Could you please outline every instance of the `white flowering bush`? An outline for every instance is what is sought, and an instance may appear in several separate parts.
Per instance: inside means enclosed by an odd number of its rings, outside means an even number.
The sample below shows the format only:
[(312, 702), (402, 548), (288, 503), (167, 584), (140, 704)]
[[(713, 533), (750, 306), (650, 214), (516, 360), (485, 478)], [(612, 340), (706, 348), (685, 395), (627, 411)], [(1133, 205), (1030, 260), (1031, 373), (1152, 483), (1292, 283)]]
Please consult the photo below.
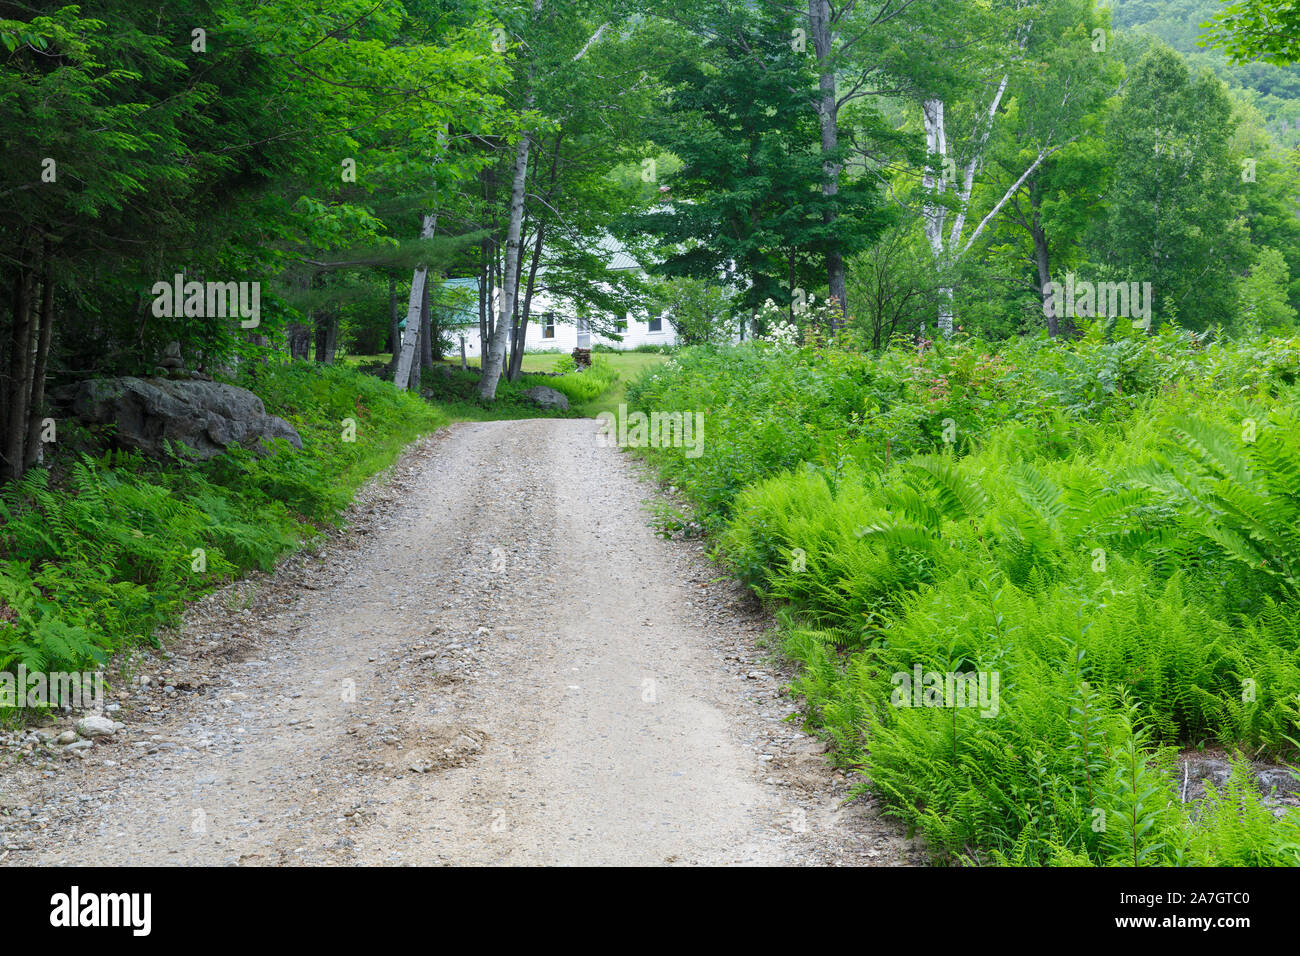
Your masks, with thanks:
[(837, 302), (832, 299), (818, 301), (815, 295), (809, 294), (804, 305), (796, 305), (792, 322), (790, 310), (777, 304), (769, 297), (755, 315), (756, 328), (766, 330), (756, 338), (782, 347), (797, 347), (808, 342), (809, 337), (819, 337), (834, 324), (841, 324), (842, 313)]

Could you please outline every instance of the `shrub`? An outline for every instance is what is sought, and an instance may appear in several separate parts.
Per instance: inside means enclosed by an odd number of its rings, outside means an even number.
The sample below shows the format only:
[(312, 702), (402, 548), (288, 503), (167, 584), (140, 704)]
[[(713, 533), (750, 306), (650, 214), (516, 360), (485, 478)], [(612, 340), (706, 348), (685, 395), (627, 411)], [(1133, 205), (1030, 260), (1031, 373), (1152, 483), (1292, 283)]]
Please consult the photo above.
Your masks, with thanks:
[[(410, 440), (447, 420), (437, 409), (374, 378), (340, 367), (294, 364), (246, 369), (243, 383), (258, 392), (270, 412), (286, 418), (299, 430), (304, 448), (295, 454), (284, 447), (262, 457), (238, 449), (200, 465), (148, 461), (135, 453), (110, 452), (57, 461), (5, 487), (0, 504), (0, 669), (78, 671), (104, 662), (114, 650), (151, 637), (158, 626), (175, 622), (185, 602), (252, 568), (271, 569), (279, 556), (314, 535), (320, 525), (337, 521), (356, 486), (391, 462)], [(355, 421), (356, 441), (345, 441), (343, 419)]]
[[(779, 607), (785, 653), (800, 664), (793, 690), (804, 698), (810, 723), (834, 743), (836, 763), (859, 771), (890, 812), (922, 831), (937, 855), (970, 862), (1140, 864), (1295, 863), (1297, 815), (1274, 821), (1242, 763), (1229, 786), (1208, 796), (1199, 814), (1181, 804), (1174, 785), (1179, 751), (1208, 744), (1282, 760), (1294, 754), (1300, 721), (1300, 619), (1296, 607), (1300, 464), (1296, 377), (1300, 340), (1208, 344), (1172, 330), (1148, 337), (1097, 323), (1070, 345), (1038, 338), (994, 346), (961, 336), (924, 351), (900, 344), (875, 357), (826, 346), (686, 349), (628, 387), (630, 402), (642, 411), (704, 409), (706, 439), (699, 459), (672, 448), (648, 450), (662, 474), (688, 497), (715, 538), (716, 552), (750, 588)], [(995, 713), (955, 705), (903, 706), (895, 691), (916, 669), (922, 674), (998, 677)]]

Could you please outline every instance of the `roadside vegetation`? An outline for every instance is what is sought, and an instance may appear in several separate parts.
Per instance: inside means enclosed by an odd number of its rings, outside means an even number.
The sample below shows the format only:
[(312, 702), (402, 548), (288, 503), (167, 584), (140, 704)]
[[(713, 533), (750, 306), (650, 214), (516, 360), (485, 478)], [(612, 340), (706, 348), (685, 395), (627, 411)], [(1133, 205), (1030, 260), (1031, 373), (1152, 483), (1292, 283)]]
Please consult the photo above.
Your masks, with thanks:
[[(592, 366), (583, 372), (576, 371), (570, 354), (551, 351), (526, 353), (521, 360), (522, 375), (515, 381), (505, 380), (499, 384), (496, 397), (491, 403), (482, 402), (477, 395), (479, 359), (467, 360), (470, 372), (461, 371), (458, 360), (440, 363), (432, 370), (422, 372), (421, 389), (458, 420), (495, 420), (544, 416), (593, 417), (602, 411), (614, 409), (623, 400), (625, 385), (644, 369), (664, 363), (672, 350), (656, 346), (623, 351), (608, 349), (593, 350)], [(570, 403), (570, 412), (542, 411), (522, 396), (524, 392), (536, 386), (552, 388), (564, 394)], [(344, 362), (378, 372), (389, 363), (389, 356), (381, 355), (349, 357)]]
[[(923, 832), (937, 859), (973, 863), (1141, 865), (1300, 865), (1300, 815), (1278, 815), (1262, 799), (1249, 761), (1294, 762), (1300, 735), (1300, 618), (1295, 605), (1300, 556), (1300, 338), (1206, 343), (1169, 325), (1153, 337), (1099, 321), (1069, 345), (1039, 337), (993, 344), (963, 335), (924, 348), (901, 342), (877, 356), (818, 344), (687, 349), (628, 388), (634, 409), (705, 411), (704, 453), (695, 459), (672, 447), (648, 450), (664, 478), (687, 495), (698, 513), (666, 519), (669, 531), (701, 526), (714, 535), (717, 556), (780, 614), (782, 647), (800, 668), (792, 690), (806, 701), (808, 721), (834, 745), (834, 757), (911, 827)], [(902, 673), (997, 677), (993, 706), (971, 707), (958, 697), (899, 694)], [(1200, 801), (1182, 801), (1188, 758), (1223, 752), (1235, 763), (1232, 778)]]
[(278, 557), (337, 521), (357, 487), (392, 462), (411, 440), (449, 421), (447, 413), (383, 382), (343, 367), (299, 364), (251, 368), (239, 383), (256, 389), (271, 413), (287, 419), (304, 439), (302, 452), (284, 446), (262, 457), (238, 449), (203, 463), (150, 460), (138, 454), (107, 449), (105, 436), (84, 431), (64, 438), (57, 457), (4, 488), (0, 501), (0, 607), (9, 626), (0, 628), (0, 669), (12, 670), (21, 662), (29, 672), (90, 670), (118, 649), (149, 638), (158, 626), (176, 622), (184, 603), (252, 569), (271, 569)]
[(526, 374), (517, 382), (503, 382), (496, 404), (484, 405), (475, 398), (476, 375), (424, 373), (429, 402), (349, 365), (292, 364), (248, 365), (235, 383), (257, 392), (269, 413), (286, 419), (302, 436), (302, 452), (282, 445), (263, 457), (239, 448), (198, 465), (180, 455), (172, 461), (152, 461), (139, 454), (111, 449), (111, 434), (69, 427), (51, 461), (5, 487), (0, 498), (0, 625), (0, 672), (23, 665), (29, 673), (94, 669), (116, 651), (152, 638), (159, 627), (176, 623), (185, 603), (253, 569), (270, 570), (280, 556), (337, 523), (357, 488), (391, 463), (412, 440), (451, 422), (567, 414), (542, 411), (521, 397), (524, 390), (541, 383), (564, 393), (576, 407), (612, 389), (619, 375), (604, 355), (587, 370), (555, 376)]

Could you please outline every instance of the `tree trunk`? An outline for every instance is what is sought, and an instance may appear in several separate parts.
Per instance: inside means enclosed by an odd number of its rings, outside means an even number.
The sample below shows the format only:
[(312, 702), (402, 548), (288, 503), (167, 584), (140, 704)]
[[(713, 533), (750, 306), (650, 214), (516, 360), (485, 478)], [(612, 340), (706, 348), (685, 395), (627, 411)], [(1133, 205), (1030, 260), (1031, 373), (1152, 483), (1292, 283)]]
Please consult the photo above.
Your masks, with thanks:
[[(1045, 231), (1041, 228), (1036, 213), (1030, 231), (1033, 239), (1035, 251), (1035, 261), (1039, 287), (1039, 297), (1041, 302), (1046, 303), (1046, 292), (1050, 279), (1048, 247)], [(1059, 319), (1055, 314), (1054, 310), (1044, 309), (1049, 336), (1055, 339), (1059, 334)]]
[[(13, 322), (11, 342), (9, 380), (9, 399), (4, 452), (6, 476), (15, 480), (21, 477), (25, 458), (28, 418), (28, 403), (31, 393), (33, 339), (32, 302), (33, 282), (31, 270), (21, 261), (13, 288)], [(26, 250), (21, 249), (24, 260)]]
[(430, 303), (429, 283), (426, 281), (422, 297), (420, 341), (420, 364), (422, 369), (433, 369), (433, 333)]
[(523, 265), (529, 221), (526, 209), (521, 228), (521, 235), (515, 267), (515, 277), (513, 301), (514, 307), (511, 317), (511, 321), (507, 352), (502, 372), (510, 380), (510, 370), (515, 366), (517, 354), (522, 361), (520, 334), (521, 321), (520, 310), (520, 296), (519, 292), (522, 280)]
[(485, 208), (492, 210), (492, 216), (489, 235), (481, 241), (481, 271), (479, 327), (479, 343), (480, 365), (487, 355), (489, 341), (491, 337), (491, 315), (495, 307), (492, 292), (494, 285), (493, 267), (495, 260), (494, 250), (497, 234), (495, 190), (495, 166), (487, 166), (481, 172)]
[(480, 343), (480, 369), (488, 353), (496, 322), (496, 312), (498, 308), (500, 281), (499, 283), (500, 263), (497, 253), (498, 243), (494, 233), (489, 245), (487, 300), (484, 327)]
[[(944, 109), (944, 102), (938, 98), (923, 102), (922, 114), (926, 138), (927, 160), (923, 176), (923, 187), (926, 191), (935, 190), (941, 195), (949, 190), (945, 165), (948, 158)], [(923, 205), (924, 231), (932, 252), (936, 269), (941, 275), (947, 272), (948, 266), (943, 234), (947, 208), (942, 202), (928, 201)], [(940, 332), (945, 335), (952, 334), (952, 304), (953, 290), (947, 286), (939, 288), (940, 302), (938, 322)], [(932, 164), (935, 157), (940, 162), (938, 171)]]
[(314, 333), (315, 361), (322, 364), (333, 364), (336, 351), (338, 318), (337, 313), (333, 307), (327, 307), (314, 311)]
[(938, 318), (938, 328), (941, 334), (946, 337), (952, 334), (954, 327), (954, 288), (950, 285), (946, 285), (939, 289), (940, 299)]
[(326, 364), (334, 364), (336, 360), (339, 323), (339, 315), (337, 307), (331, 307), (326, 314)]
[(29, 403), (29, 424), (24, 463), (24, 470), (43, 462), (44, 444), (41, 439), (42, 424), (45, 402), (45, 379), (54, 318), (53, 306), (54, 288), (50, 241), (46, 239), (44, 249), (44, 265), (39, 325), (33, 371), (31, 378), (31, 395)]
[[(530, 134), (525, 130), (521, 135), (516, 154), (512, 182), (510, 216), (505, 254), (505, 274), (502, 282), (500, 311), (492, 337), (488, 354), (484, 357), (478, 393), (481, 400), (494, 400), (498, 383), (502, 373), (507, 342), (506, 337), (511, 326), (517, 278), (526, 175), (530, 148)], [(525, 99), (524, 113), (532, 108), (533, 97), (531, 90)]]
[[(1035, 263), (1039, 286), (1040, 301), (1044, 301), (1048, 284), (1051, 280), (1050, 269), (1049, 242), (1041, 221), (1041, 196), (1034, 184), (1030, 183), (1029, 198), (1032, 211), (1029, 231), (1033, 239), (1035, 252)], [(1044, 309), (1049, 336), (1055, 338), (1063, 336), (1067, 338), (1074, 334), (1075, 326), (1071, 316), (1058, 316)]]
[[(407, 390), (414, 390), (418, 392), (421, 381), (422, 369), (420, 363), (413, 358), (410, 364), (409, 375), (406, 387)], [(423, 331), (418, 332), (415, 355), (419, 354), (420, 341), (423, 337)]]
[(396, 276), (389, 274), (389, 299), (390, 327), (389, 346), (391, 350), (391, 356), (388, 371), (389, 376), (395, 374), (398, 360), (400, 355), (400, 344), (401, 333), (396, 291)]
[[(832, 49), (830, 0), (808, 0), (809, 31), (819, 64), (819, 95), (817, 104), (821, 136), (821, 150), (824, 157), (822, 192), (825, 197), (835, 197), (838, 192), (838, 178), (841, 166), (835, 156), (838, 150), (838, 108), (834, 68), (830, 62)], [(848, 309), (845, 266), (842, 253), (838, 248), (827, 251), (826, 258), (829, 293), (838, 303), (841, 315), (847, 317)], [(823, 218), (828, 225), (834, 222), (835, 214), (827, 209)], [(832, 311), (830, 331), (834, 331), (840, 320)]]
[(485, 349), (487, 338), (487, 311), (489, 307), (490, 297), (489, 289), (490, 285), (490, 274), (488, 254), (488, 240), (484, 239), (481, 245), (481, 264), (479, 288), (479, 323), (480, 357), (486, 354)]
[[(519, 322), (517, 358), (513, 357), (507, 380), (516, 381), (521, 374), (523, 353), (526, 347), (527, 331), (530, 321), (531, 309), (544, 241), (546, 226), (544, 221), (539, 221), (529, 271), (529, 276)], [(552, 162), (546, 202), (551, 201), (554, 196), (558, 175), (560, 156), (560, 150), (564, 135), (562, 130), (557, 133), (552, 153)]]
[(508, 375), (508, 381), (517, 381), (521, 374), (523, 354), (531, 312), (531, 304), (534, 296), (536, 280), (539, 268), (541, 252), (544, 244), (545, 224), (539, 223), (533, 249), (528, 278), (520, 316), (516, 350)]
[(307, 325), (300, 323), (294, 323), (289, 325), (286, 332), (291, 360), (298, 359), (306, 359), (310, 358), (311, 340), (311, 330)]
[[(421, 308), (427, 280), (427, 265), (421, 264), (414, 271), (408, 302), (405, 329), (394, 376), (394, 384), (400, 389), (405, 390), (411, 378), (411, 368), (416, 352), (421, 322)], [(424, 215), (420, 235), (423, 240), (433, 237), (436, 226), (437, 213)]]
[(427, 273), (422, 295), (415, 352), (411, 362), (409, 377), (406, 389), (418, 392), (421, 384), (423, 367), (422, 360), (415, 357), (421, 357), (426, 346), (428, 298), (429, 298)]

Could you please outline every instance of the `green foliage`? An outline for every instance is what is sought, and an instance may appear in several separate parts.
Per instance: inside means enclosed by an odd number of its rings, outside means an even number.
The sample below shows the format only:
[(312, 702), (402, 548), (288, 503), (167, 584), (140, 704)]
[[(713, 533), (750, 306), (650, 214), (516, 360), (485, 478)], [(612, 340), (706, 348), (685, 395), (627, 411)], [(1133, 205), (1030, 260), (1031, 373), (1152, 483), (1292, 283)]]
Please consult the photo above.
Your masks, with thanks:
[(607, 360), (594, 355), (590, 367), (580, 371), (576, 370), (572, 356), (563, 356), (556, 362), (555, 371), (563, 373), (557, 376), (523, 375), (520, 379), (521, 388), (526, 389), (539, 385), (546, 386), (564, 393), (572, 405), (580, 405), (591, 401), (611, 389), (618, 378), (618, 373)]
[(1222, 321), (1234, 308), (1234, 271), (1243, 263), (1245, 234), (1237, 216), (1244, 202), (1241, 169), (1230, 154), (1232, 104), (1223, 83), (1207, 71), (1195, 77), (1177, 52), (1159, 46), (1146, 53), (1130, 72), (1127, 87), (1105, 130), (1115, 158), (1113, 182), (1107, 197), (1107, 216), (1096, 223), (1091, 249), (1101, 279), (1124, 282), (1150, 282), (1155, 301), (1151, 321), (1168, 321), (1175, 313), (1184, 324), (1202, 330)]
[[(682, 160), (682, 167), (666, 179), (671, 194), (659, 206), (624, 217), (623, 232), (653, 237), (658, 261), (648, 270), (653, 274), (733, 286), (735, 305), (752, 310), (769, 298), (788, 305), (796, 288), (811, 289), (823, 285), (825, 253), (852, 254), (881, 232), (889, 218), (874, 180), (839, 173), (848, 150), (821, 151), (818, 114), (808, 107), (818, 85), (814, 58), (791, 42), (792, 31), (808, 21), (790, 11), (760, 4), (747, 8), (709, 3), (702, 13), (713, 25), (701, 38), (683, 38), (668, 63), (664, 79), (668, 89), (664, 110), (652, 122), (651, 133), (657, 144)], [(703, 296), (689, 306), (690, 311), (716, 313), (716, 303)], [(826, 193), (827, 164), (835, 168), (836, 195)], [(871, 117), (866, 111), (857, 117), (863, 127)], [(689, 337), (701, 335), (692, 319)]]
[[(1177, 751), (1209, 744), (1285, 759), (1294, 752), (1300, 717), (1300, 619), (1294, 604), (1300, 529), (1297, 339), (1206, 345), (1173, 329), (1150, 337), (1098, 324), (1069, 346), (1032, 338), (994, 348), (961, 335), (933, 351), (896, 347), (874, 358), (824, 347), (688, 349), (631, 385), (629, 396), (640, 410), (705, 410), (704, 454), (693, 460), (674, 448), (650, 451), (665, 478), (683, 490), (716, 537), (717, 553), (747, 585), (782, 608), (785, 650), (801, 667), (793, 689), (806, 701), (810, 723), (835, 744), (837, 764), (859, 769), (890, 812), (924, 832), (935, 855), (977, 862), (1143, 865), (1226, 859), (1284, 862), (1294, 857), (1295, 815), (1276, 822), (1245, 775), (1198, 814), (1177, 799)], [(997, 712), (953, 706), (898, 706), (895, 677), (922, 672), (998, 675)]]
[(660, 280), (652, 286), (652, 313), (665, 315), (672, 325), (681, 344), (696, 345), (727, 341), (736, 325), (731, 313), (725, 289), (715, 282), (682, 277)]
[(1297, 311), (1288, 303), (1288, 290), (1290, 283), (1289, 268), (1283, 255), (1277, 250), (1267, 247), (1257, 249), (1255, 261), (1248, 274), (1238, 280), (1238, 307), (1246, 328), (1255, 329), (1289, 329), (1293, 327)]
[[(558, 357), (555, 366), (558, 375), (522, 374), (517, 381), (511, 382), (503, 378), (499, 383), (495, 399), (490, 403), (482, 403), (478, 397), (478, 371), (462, 371), (447, 365), (423, 374), (421, 390), (430, 399), (462, 418), (480, 419), (486, 416), (495, 419), (542, 417), (575, 417), (581, 414), (580, 406), (590, 402), (609, 391), (618, 380), (619, 374), (609, 361), (594, 356), (591, 367), (576, 372), (571, 356)], [(543, 410), (522, 396), (524, 392), (536, 386), (548, 387), (563, 393), (570, 402), (570, 411)]]
[[(118, 648), (150, 638), (157, 627), (175, 622), (185, 602), (251, 569), (271, 569), (280, 555), (316, 534), (319, 526), (335, 522), (357, 486), (391, 461), (410, 440), (446, 420), (435, 408), (376, 379), (340, 368), (294, 364), (247, 371), (270, 412), (286, 418), (299, 430), (305, 448), (296, 453), (284, 447), (264, 458), (236, 450), (200, 466), (174, 467), (122, 452), (55, 462), (57, 485), (48, 469), (35, 469), (5, 488), (0, 506), (0, 669), (79, 670), (104, 660)], [(346, 417), (356, 422), (356, 442), (344, 441)]]
[(1263, 0), (1238, 0), (1228, 4), (1215, 15), (1208, 38), (1212, 45), (1221, 49), (1235, 62), (1257, 59), (1280, 65), (1293, 63), (1300, 59), (1300, 12), (1292, 5), (1281, 5)]

